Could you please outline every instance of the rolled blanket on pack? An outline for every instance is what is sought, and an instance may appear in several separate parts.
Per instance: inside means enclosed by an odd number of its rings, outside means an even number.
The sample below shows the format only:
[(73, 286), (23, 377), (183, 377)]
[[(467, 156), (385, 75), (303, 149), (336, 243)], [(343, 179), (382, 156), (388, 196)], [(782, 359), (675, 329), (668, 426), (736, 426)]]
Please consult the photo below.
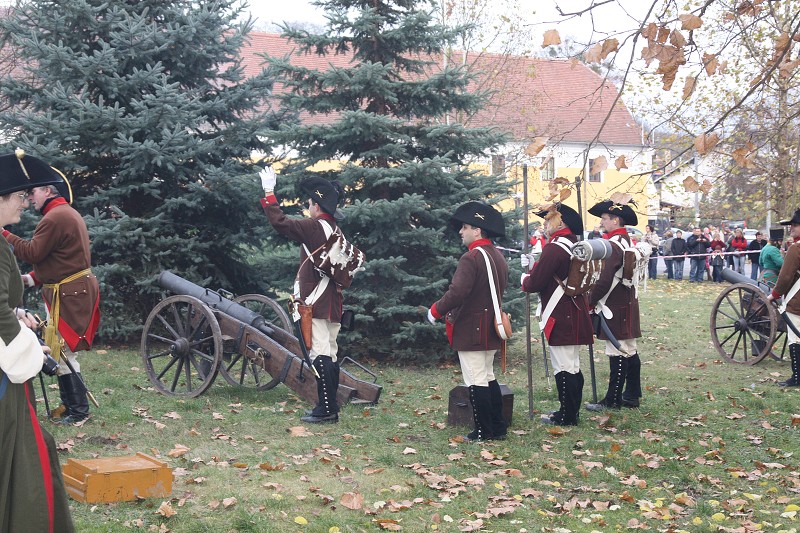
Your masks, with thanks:
[(612, 252), (612, 247), (610, 242), (605, 239), (591, 239), (579, 241), (573, 245), (572, 252), (574, 257), (581, 261), (601, 260), (610, 256)]

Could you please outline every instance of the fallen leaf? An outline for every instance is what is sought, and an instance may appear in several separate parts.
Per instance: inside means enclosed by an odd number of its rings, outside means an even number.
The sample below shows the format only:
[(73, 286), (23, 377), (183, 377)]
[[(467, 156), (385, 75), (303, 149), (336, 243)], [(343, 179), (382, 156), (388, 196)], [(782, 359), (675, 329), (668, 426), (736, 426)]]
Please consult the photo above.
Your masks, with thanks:
[(347, 492), (342, 495), (340, 500), (341, 504), (349, 509), (353, 510), (357, 510), (362, 508), (364, 500), (363, 496), (359, 493)]
[(312, 436), (314, 435), (303, 426), (294, 426), (287, 429), (287, 431), (291, 437), (305, 437)]
[(155, 514), (159, 514), (167, 518), (174, 516), (177, 514), (170, 503), (165, 501), (161, 503), (161, 504)]

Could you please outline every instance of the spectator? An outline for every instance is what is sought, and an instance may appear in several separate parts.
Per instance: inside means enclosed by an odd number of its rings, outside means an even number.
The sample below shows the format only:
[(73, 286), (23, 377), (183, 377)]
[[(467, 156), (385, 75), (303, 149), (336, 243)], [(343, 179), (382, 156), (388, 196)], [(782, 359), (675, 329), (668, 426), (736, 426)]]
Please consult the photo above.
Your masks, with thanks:
[(702, 282), (704, 273), (706, 266), (706, 256), (708, 247), (710, 240), (703, 235), (702, 230), (698, 227), (693, 230), (693, 234), (687, 240), (687, 245), (690, 256), (690, 282)]
[(713, 250), (715, 250), (717, 246), (720, 246), (724, 251), (726, 244), (722, 236), (719, 232), (713, 233), (713, 238), (710, 243), (709, 247)]
[(588, 233), (588, 239), (601, 238), (602, 236), (602, 230), (601, 226), (595, 226), (593, 230), (592, 231)]
[(665, 238), (662, 244), (663, 248), (664, 257), (664, 261), (666, 269), (667, 279), (674, 279), (673, 266), (673, 261), (672, 257), (671, 248), (674, 237), (671, 231), (667, 230), (664, 235)]
[(780, 250), (782, 246), (783, 234), (783, 229), (770, 229), (770, 239), (768, 244), (764, 246), (759, 255), (759, 263), (762, 270), (762, 280), (771, 288), (775, 286), (780, 270), (783, 265), (783, 255)]
[(751, 279), (756, 280), (758, 279), (760, 267), (759, 258), (761, 250), (767, 245), (767, 241), (763, 238), (763, 234), (759, 231), (755, 234), (755, 238), (748, 246), (748, 255), (751, 262)]
[(652, 252), (648, 264), (648, 275), (649, 279), (656, 279), (657, 275), (658, 251), (660, 241), (659, 237), (651, 225), (647, 224), (646, 227), (646, 232), (642, 240), (652, 246)]
[(722, 283), (722, 277), (721, 273), (725, 263), (724, 255), (722, 253), (722, 245), (717, 244), (714, 248), (711, 258), (710, 262), (713, 270), (713, 281), (718, 283)]
[(688, 252), (688, 247), (686, 241), (682, 236), (682, 231), (678, 229), (672, 241), (670, 251), (671, 255), (674, 256), (672, 265), (674, 274), (674, 279), (681, 281), (683, 278), (683, 271), (685, 258)]
[(743, 231), (739, 228), (737, 228), (734, 233), (734, 237), (730, 241), (729, 247), (733, 257), (734, 266), (734, 270), (740, 274), (744, 274), (744, 265), (746, 257), (745, 251), (746, 252), (748, 245), (746, 239), (743, 235)]

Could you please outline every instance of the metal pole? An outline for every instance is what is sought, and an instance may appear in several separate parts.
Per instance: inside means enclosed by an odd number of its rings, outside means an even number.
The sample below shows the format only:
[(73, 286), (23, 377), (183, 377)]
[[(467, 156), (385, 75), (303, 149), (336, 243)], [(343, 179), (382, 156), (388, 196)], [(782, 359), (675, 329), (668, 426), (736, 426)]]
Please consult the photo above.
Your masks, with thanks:
[[(525, 312), (526, 334), (526, 356), (527, 366), (529, 419), (533, 419), (534, 415), (533, 410), (533, 384), (532, 369), (531, 332), (530, 315), (531, 311), (530, 298), (530, 294), (525, 292)], [(528, 171), (527, 164), (523, 164), (523, 188), (524, 228), (523, 253), (528, 253), (529, 249), (528, 189)]]

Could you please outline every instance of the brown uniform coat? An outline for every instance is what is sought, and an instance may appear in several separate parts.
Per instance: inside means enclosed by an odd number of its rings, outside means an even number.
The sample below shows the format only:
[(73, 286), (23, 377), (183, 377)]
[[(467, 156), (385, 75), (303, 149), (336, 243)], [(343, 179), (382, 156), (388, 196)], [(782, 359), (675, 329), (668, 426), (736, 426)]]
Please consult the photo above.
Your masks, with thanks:
[[(776, 297), (784, 296), (789, 292), (800, 275), (800, 245), (796, 243), (789, 248), (786, 254), (775, 286), (773, 289), (772, 294)], [(800, 316), (800, 292), (787, 302), (786, 310), (790, 313)]]
[[(318, 220), (307, 218), (288, 218), (281, 210), (277, 203), (271, 203), (266, 199), (262, 199), (262, 205), (271, 225), (281, 234), (301, 244), (305, 244), (309, 251), (313, 253), (320, 246), (327, 241), (323, 227)], [(329, 320), (336, 323), (341, 321), (343, 301), (342, 288), (331, 280), (325, 290), (313, 305), (313, 318)], [(300, 296), (304, 299), (310, 295), (320, 281), (322, 275), (313, 268), (311, 261), (307, 261), (307, 255), (305, 250), (301, 245), (300, 250), (300, 267), (298, 276), (300, 284)], [(333, 229), (337, 226), (333, 217), (326, 216), (326, 220)]]
[[(615, 286), (605, 303), (610, 309), (613, 314), (612, 318), (607, 320), (610, 330), (618, 340), (641, 338), (639, 306), (633, 287), (626, 286), (620, 281)], [(611, 288), (615, 276), (621, 275), (621, 270), (623, 262), (623, 253), (619, 246), (612, 244), (612, 255), (605, 260), (600, 277), (590, 293), (589, 302), (590, 307), (594, 308), (599, 301)], [(630, 239), (624, 227), (604, 236), (608, 238), (620, 239), (630, 245)], [(601, 332), (599, 339), (608, 340)]]
[[(546, 308), (558, 285), (557, 278), (564, 281), (567, 277), (571, 261), (570, 255), (562, 248), (553, 242), (557, 237), (564, 237), (573, 243), (578, 239), (566, 229), (555, 233), (543, 248), (540, 258), (535, 264), (529, 276), (525, 278), (522, 288), (525, 292), (540, 292), (542, 313)], [(563, 294), (550, 316), (555, 322), (547, 340), (553, 346), (564, 346), (585, 345), (593, 343), (594, 337), (585, 294), (571, 297)]]
[[(54, 284), (91, 266), (90, 242), (85, 222), (78, 212), (62, 198), (56, 198), (44, 206), (42, 218), (38, 224), (31, 239), (27, 241), (9, 232), (5, 237), (13, 247), (14, 253), (18, 258), (33, 265), (34, 269), (32, 273), (37, 283)], [(99, 304), (100, 298), (99, 283), (92, 273), (61, 286), (59, 332), (72, 351), (90, 349), (100, 320)], [(49, 308), (52, 301), (52, 289), (43, 288), (42, 295)]]
[(492, 265), (493, 272), (500, 302), (508, 281), (508, 267), (502, 254), (485, 238), (474, 242), (470, 249), (460, 259), (448, 290), (443, 297), (433, 305), (439, 315), (446, 315), (453, 328), (452, 347), (458, 351), (496, 350), (501, 347), (501, 340), (495, 330), (495, 319), (486, 266), (483, 254), (476, 249), (478, 245), (488, 252)]

